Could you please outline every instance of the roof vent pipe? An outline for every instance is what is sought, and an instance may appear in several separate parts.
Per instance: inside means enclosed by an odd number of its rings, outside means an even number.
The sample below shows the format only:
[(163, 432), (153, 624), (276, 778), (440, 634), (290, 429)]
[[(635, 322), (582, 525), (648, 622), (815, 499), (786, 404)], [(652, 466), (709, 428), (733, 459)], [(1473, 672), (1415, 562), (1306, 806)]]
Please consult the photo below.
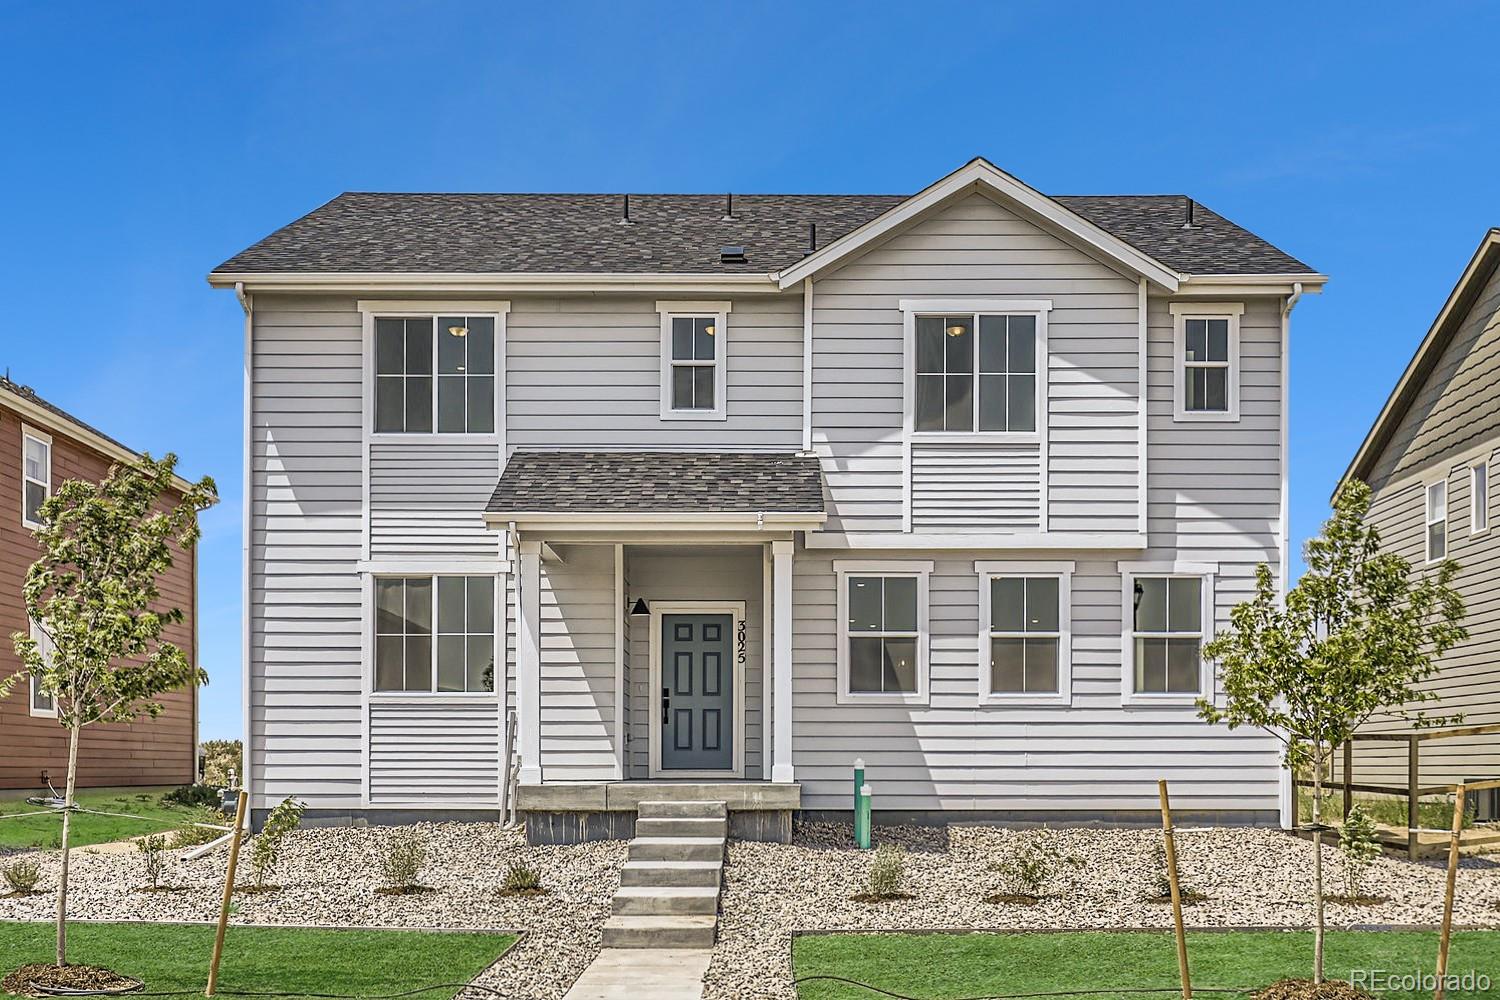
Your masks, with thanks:
[(809, 255), (817, 251), (817, 247), (816, 222), (808, 222), (807, 254)]
[(1184, 221), (1182, 228), (1187, 229), (1195, 228), (1194, 220), (1195, 204), (1193, 200), (1189, 197), (1184, 197), (1184, 208), (1185, 212)]
[(725, 211), (722, 221), (734, 221), (733, 201), (733, 197), (732, 193), (726, 193)]
[(622, 217), (620, 221), (627, 224), (632, 222), (630, 215), (630, 197), (627, 192), (623, 197)]

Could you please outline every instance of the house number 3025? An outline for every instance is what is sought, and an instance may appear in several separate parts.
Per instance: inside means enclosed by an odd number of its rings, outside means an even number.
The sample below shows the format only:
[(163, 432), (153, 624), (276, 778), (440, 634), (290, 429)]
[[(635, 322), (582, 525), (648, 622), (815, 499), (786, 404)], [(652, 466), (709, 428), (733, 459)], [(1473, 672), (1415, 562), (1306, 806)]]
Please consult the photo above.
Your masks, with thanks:
[(737, 623), (736, 636), (736, 651), (737, 663), (744, 664), (747, 658), (747, 628), (745, 620), (742, 620)]

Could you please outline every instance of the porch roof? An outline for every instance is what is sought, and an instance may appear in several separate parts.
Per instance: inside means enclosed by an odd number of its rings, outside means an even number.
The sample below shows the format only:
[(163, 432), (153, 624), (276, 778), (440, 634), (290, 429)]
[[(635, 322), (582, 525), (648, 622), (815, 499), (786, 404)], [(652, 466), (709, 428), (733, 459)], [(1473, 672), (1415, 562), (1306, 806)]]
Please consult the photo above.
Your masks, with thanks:
[(824, 515), (823, 477), (817, 457), (781, 452), (585, 451), (517, 451), (511, 455), (485, 511), (490, 515), (518, 519), (533, 515), (634, 514), (700, 514), (719, 513)]

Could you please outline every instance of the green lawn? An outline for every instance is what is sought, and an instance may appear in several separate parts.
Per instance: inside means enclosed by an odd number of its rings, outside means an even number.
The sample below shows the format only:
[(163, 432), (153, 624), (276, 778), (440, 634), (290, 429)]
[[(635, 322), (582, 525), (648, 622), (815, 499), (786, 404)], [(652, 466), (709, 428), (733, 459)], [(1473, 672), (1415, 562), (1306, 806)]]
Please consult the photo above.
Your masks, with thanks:
[[(794, 946), (795, 976), (836, 975), (923, 1000), (1085, 989), (1176, 987), (1179, 977), (1171, 932), (1123, 932), (820, 935), (797, 937)], [(1284, 977), (1310, 976), (1312, 949), (1311, 932), (1249, 932), (1189, 933), (1190, 964), (1194, 987), (1259, 987)], [(1350, 978), (1353, 969), (1383, 969), (1394, 975), (1433, 969), (1437, 942), (1436, 932), (1345, 932), (1328, 934), (1326, 970), (1330, 978)], [(1455, 932), (1449, 968), (1455, 975), (1472, 969), (1491, 977), (1491, 992), (1474, 991), (1461, 996), (1500, 996), (1500, 932)], [(798, 995), (806, 1000), (871, 1000), (879, 994), (842, 984), (804, 981)], [(1430, 992), (1385, 992), (1387, 999), (1430, 997)], [(1123, 994), (1101, 993), (1096, 1000), (1128, 1000)]]
[[(134, 787), (80, 790), (75, 797), (81, 806), (102, 811), (146, 817), (142, 820), (78, 813), (73, 816), (70, 840), (75, 847), (121, 840), (130, 837), (176, 829), (196, 816), (195, 811), (189, 808), (161, 805), (160, 798), (167, 788)], [(37, 812), (43, 808), (28, 804), (24, 799), (36, 792), (0, 792), (0, 849), (60, 847), (61, 813), (9, 818), (20, 814)]]
[[(1407, 800), (1402, 796), (1358, 792), (1353, 795), (1353, 802), (1361, 807), (1378, 824), (1405, 829), (1407, 822)], [(1418, 820), (1421, 827), (1440, 830), (1451, 830), (1454, 806), (1452, 794), (1418, 799)], [(1323, 823), (1338, 824), (1343, 821), (1343, 796), (1341, 790), (1325, 791), (1320, 810)], [(1311, 788), (1298, 787), (1299, 822), (1311, 822), (1313, 794)], [(1464, 822), (1465, 828), (1473, 825), (1466, 815)]]
[[(368, 995), (391, 994), (435, 983), (466, 983), (490, 965), (514, 943), (515, 935), (490, 933), (336, 930), (232, 926), (228, 931), (218, 984), (220, 992), (284, 992), (294, 996), (328, 993)], [(214, 933), (213, 926), (70, 923), (69, 956), (73, 963), (102, 965), (144, 981), (146, 993), (177, 990), (201, 991), (205, 986)], [(53, 959), (53, 924), (0, 922), (0, 953), (5, 970), (24, 964)], [(415, 1000), (455, 996), (457, 988), (420, 993)]]

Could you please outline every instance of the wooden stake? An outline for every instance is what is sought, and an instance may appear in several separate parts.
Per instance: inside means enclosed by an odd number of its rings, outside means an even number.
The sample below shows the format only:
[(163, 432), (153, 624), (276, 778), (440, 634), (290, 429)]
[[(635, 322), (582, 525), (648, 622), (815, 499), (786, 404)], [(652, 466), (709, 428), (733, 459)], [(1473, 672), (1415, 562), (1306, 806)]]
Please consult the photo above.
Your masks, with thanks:
[(1163, 779), (1158, 782), (1165, 846), (1165, 851), (1176, 939), (1177, 954), (1184, 1000), (1191, 1000), (1192, 996), (1180, 890), (1167, 782)]
[(240, 790), (238, 797), (225, 883), (217, 926), (205, 996), (212, 997), (215, 993), (234, 885), (248, 799), (246, 791)]
[(1463, 817), (1466, 805), (1466, 786), (1461, 783), (1456, 786), (1454, 811), (1450, 841), (1443, 912), (1433, 1000), (1443, 1000), (1445, 990), (1444, 981), (1448, 965), (1453, 910)]

